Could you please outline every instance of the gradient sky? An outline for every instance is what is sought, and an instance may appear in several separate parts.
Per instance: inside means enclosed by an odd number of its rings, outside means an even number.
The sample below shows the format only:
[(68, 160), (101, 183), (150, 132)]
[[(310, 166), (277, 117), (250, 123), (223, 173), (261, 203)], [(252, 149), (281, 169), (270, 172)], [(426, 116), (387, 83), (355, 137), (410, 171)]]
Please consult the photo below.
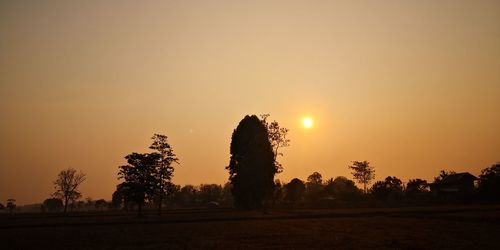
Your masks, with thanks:
[[(315, 170), (327, 178), (341, 175), (351, 177), (347, 165), (353, 160), (369, 160), (376, 169), (376, 180), (393, 174), (406, 182), (410, 178), (432, 179), (442, 169), (470, 172), (474, 174), (500, 160), (500, 1), (419, 0), (411, 1), (211, 1), (0, 1), (0, 202), (13, 197), (21, 204), (40, 202), (54, 192), (52, 183), (61, 169), (71, 167), (84, 171), (88, 177), (81, 189), (84, 197), (109, 199), (117, 184), (118, 166), (125, 163), (123, 157), (130, 152), (147, 152), (153, 133), (165, 133), (182, 163), (175, 170), (174, 182), (178, 184), (223, 183), (228, 179), (229, 144), (232, 131), (246, 114), (268, 114), (290, 130), (291, 147), (285, 149), (281, 161), (285, 171), (276, 177), (286, 182), (295, 177), (304, 179)], [(311, 116), (315, 122), (313, 129), (305, 129), (300, 122), (304, 116)]]

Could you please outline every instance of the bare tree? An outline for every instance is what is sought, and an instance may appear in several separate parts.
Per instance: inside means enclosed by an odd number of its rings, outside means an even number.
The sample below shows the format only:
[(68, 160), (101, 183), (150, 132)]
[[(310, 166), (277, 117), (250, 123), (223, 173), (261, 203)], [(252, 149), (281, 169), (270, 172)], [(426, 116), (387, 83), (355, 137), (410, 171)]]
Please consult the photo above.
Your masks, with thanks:
[(54, 196), (63, 200), (64, 202), (64, 212), (66, 214), (69, 201), (73, 201), (81, 197), (81, 193), (78, 190), (79, 185), (86, 179), (86, 175), (82, 172), (77, 173), (76, 169), (68, 168), (69, 169), (63, 170), (59, 173), (57, 178), (54, 182), (54, 186), (56, 190)]
[(369, 161), (353, 161), (351, 166), (347, 166), (354, 171), (350, 173), (354, 176), (353, 177), (358, 183), (363, 184), (363, 188), (365, 195), (367, 192), (367, 184), (369, 184), (371, 180), (373, 180), (375, 176), (375, 171), (373, 167), (369, 165)]
[(277, 169), (277, 173), (282, 172), (282, 165), (277, 161), (277, 157), (284, 155), (278, 149), (289, 146), (290, 140), (286, 137), (289, 131), (288, 128), (281, 127), (277, 121), (268, 122), (267, 119), (270, 115), (268, 114), (264, 114), (260, 115), (262, 123), (264, 124), (268, 131), (269, 142), (270, 141), (274, 156), (274, 161)]

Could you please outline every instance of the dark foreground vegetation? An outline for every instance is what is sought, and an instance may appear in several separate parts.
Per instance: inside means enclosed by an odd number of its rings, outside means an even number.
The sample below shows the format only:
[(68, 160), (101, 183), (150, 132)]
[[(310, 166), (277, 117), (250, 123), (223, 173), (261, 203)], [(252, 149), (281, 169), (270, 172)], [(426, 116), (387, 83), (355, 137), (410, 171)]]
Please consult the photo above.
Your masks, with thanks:
[(500, 235), (500, 206), (442, 206), (440, 207), (332, 209), (270, 209), (266, 215), (259, 211), (246, 211), (230, 209), (200, 209), (163, 211), (163, 216), (157, 216), (155, 210), (146, 211), (144, 217), (138, 218), (128, 212), (76, 213), (65, 216), (50, 214), (4, 214), (0, 216), (0, 240), (3, 249), (257, 249), (383, 249), (498, 249), (497, 235)]

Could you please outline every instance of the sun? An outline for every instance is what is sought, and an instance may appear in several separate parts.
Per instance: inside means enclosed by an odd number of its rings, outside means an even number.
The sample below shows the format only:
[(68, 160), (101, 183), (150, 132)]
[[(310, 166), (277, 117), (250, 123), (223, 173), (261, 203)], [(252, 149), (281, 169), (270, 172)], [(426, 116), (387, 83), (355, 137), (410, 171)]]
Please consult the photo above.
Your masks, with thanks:
[(307, 117), (303, 119), (303, 123), (302, 121), (304, 127), (307, 128), (311, 128), (313, 125), (313, 120), (311, 118)]

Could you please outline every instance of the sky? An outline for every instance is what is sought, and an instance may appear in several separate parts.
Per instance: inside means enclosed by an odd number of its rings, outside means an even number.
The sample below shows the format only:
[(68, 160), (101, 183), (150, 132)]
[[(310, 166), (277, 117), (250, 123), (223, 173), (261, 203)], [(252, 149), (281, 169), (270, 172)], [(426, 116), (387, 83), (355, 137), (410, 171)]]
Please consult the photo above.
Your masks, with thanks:
[[(286, 182), (296, 177), (304, 180), (314, 171), (320, 172), (324, 179), (339, 176), (352, 177), (347, 167), (353, 160), (368, 160), (376, 169), (376, 181), (394, 175), (406, 182), (411, 178), (433, 179), (443, 169), (480, 174), (480, 170), (500, 161), (500, 1), (423, 0), (407, 1), (317, 1), (313, 0), (199, 1), (0, 1), (0, 202), (13, 197), (20, 204), (39, 203), (54, 193), (53, 183), (59, 171), (71, 167), (84, 172), (88, 177), (81, 187), (83, 197), (110, 199), (117, 184), (118, 166), (125, 164), (124, 156), (132, 152), (148, 152), (153, 133), (165, 134), (180, 160), (172, 180), (177, 184), (225, 183), (228, 178), (229, 146), (232, 132), (246, 114), (271, 114), (270, 119), (289, 129), (290, 146), (284, 149), (280, 160), (285, 171), (275, 177)], [(305, 116), (315, 121), (310, 129), (302, 125)]]

